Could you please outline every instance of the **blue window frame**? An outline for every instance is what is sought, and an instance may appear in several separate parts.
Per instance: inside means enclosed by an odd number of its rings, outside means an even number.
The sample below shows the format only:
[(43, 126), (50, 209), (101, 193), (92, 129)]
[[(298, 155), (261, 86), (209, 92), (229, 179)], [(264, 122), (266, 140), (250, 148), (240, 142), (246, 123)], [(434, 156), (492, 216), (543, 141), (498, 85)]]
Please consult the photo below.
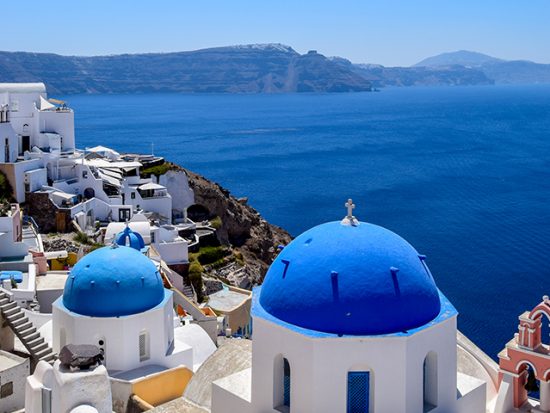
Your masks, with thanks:
[(348, 372), (347, 405), (347, 413), (369, 413), (369, 400), (370, 372), (366, 371), (355, 371), (353, 372)]
[(290, 366), (288, 361), (285, 357), (283, 360), (283, 406), (291, 407), (290, 406), (290, 395), (291, 385)]

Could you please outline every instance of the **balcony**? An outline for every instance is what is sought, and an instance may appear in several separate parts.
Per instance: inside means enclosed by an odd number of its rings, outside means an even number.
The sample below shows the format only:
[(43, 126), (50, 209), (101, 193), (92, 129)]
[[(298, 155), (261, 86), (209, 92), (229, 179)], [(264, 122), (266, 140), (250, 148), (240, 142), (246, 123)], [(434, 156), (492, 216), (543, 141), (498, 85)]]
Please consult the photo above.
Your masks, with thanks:
[(147, 183), (138, 187), (138, 191), (140, 195), (143, 199), (158, 198), (163, 198), (168, 196), (168, 192), (165, 186), (153, 183)]

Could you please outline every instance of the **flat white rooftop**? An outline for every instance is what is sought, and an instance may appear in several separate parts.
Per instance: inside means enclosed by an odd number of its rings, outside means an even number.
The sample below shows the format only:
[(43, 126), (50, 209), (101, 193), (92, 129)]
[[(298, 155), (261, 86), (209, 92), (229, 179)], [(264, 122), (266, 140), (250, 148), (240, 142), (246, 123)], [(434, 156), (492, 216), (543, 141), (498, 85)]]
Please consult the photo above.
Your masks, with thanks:
[(16, 366), (22, 363), (25, 359), (16, 355), (0, 350), (0, 371), (4, 371), (11, 368)]
[(10, 92), (11, 93), (46, 93), (46, 88), (44, 83), (0, 83), (0, 93)]
[(223, 289), (208, 296), (208, 301), (207, 305), (216, 311), (216, 310), (224, 312), (230, 311), (242, 304), (246, 300), (250, 298), (250, 296), (245, 294), (233, 291)]
[(65, 285), (66, 280), (68, 276), (68, 271), (50, 271), (44, 276), (36, 276), (36, 291), (49, 290), (63, 290)]

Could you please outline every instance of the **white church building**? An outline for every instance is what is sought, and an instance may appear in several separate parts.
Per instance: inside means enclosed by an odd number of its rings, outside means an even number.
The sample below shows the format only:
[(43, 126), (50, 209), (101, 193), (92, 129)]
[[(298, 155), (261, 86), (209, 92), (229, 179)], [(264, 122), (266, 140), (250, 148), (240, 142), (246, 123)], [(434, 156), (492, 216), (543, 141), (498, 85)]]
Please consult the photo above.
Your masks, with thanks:
[(211, 412), (216, 413), (233, 412), (254, 413), (275, 412), (422, 413), (484, 413), (486, 409), (486, 382), (457, 372), (457, 311), (437, 287), (423, 256), (401, 237), (384, 228), (357, 220), (351, 215), (352, 204), (348, 201), (349, 213), (343, 221), (323, 224), (306, 231), (285, 247), (270, 267), (263, 285), (254, 290), (252, 364), (250, 368), (213, 382)]
[(74, 372), (56, 361), (52, 367), (44, 361), (39, 362), (33, 375), (27, 379), (25, 408), (27, 413), (59, 412), (63, 413), (76, 412), (79, 406), (92, 406), (95, 410), (81, 410), (88, 412), (110, 413), (114, 410), (125, 411), (122, 407), (130, 396), (131, 382), (148, 377), (151, 373), (173, 375), (175, 371), (184, 367), (190, 372), (195, 371), (217, 349), (209, 335), (197, 324), (182, 325), (174, 311), (173, 292), (164, 287), (162, 278), (155, 264), (137, 249), (114, 244), (109, 247), (104, 247), (87, 254), (71, 269), (62, 295), (53, 304), (52, 321), (43, 328), (51, 327), (52, 346), (57, 355), (66, 344), (97, 346), (104, 358), (102, 365), (88, 371)]

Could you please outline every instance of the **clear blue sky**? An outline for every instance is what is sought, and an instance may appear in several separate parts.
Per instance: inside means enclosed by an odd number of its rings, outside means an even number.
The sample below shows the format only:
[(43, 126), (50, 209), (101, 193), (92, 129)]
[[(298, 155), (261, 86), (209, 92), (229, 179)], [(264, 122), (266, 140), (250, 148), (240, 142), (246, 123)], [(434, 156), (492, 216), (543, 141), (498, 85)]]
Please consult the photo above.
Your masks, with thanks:
[(224, 45), (273, 42), (288, 44), (301, 53), (313, 48), (328, 56), (338, 55), (359, 63), (378, 63), (386, 65), (409, 65), (433, 54), (462, 49), (472, 50), (507, 59), (526, 59), (550, 64), (550, 0), (319, 0), (315, 1), (285, 0), (158, 0), (154, 1), (128, 0), (18, 0), (2, 2), (1, 8), (3, 39), (0, 50), (43, 52), (52, 52), (67, 55), (93, 55), (127, 53), (182, 51)]

